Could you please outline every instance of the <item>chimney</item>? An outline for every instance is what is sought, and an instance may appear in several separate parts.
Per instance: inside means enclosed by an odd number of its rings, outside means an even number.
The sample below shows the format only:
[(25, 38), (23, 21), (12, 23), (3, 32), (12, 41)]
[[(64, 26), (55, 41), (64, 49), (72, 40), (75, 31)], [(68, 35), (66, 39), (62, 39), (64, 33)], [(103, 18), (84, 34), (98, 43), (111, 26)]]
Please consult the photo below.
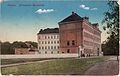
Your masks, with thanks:
[(76, 12), (72, 11), (72, 15), (76, 14), (74, 13)]
[(89, 17), (85, 17), (87, 16), (84, 17), (82, 18), (86, 20), (89, 21)]

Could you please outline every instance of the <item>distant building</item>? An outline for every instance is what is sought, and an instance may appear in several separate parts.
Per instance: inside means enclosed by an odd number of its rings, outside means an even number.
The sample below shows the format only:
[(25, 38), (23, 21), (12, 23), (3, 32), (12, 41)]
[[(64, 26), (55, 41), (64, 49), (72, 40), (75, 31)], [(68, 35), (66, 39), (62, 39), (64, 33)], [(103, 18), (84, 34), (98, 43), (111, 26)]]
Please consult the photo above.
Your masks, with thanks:
[(24, 43), (28, 46), (26, 47), (22, 48), (24, 47), (15, 48), (15, 54), (19, 55), (24, 54), (37, 54), (38, 53), (37, 49), (32, 46), (32, 45), (28, 43)]
[(59, 24), (59, 28), (60, 42), (60, 51), (63, 53), (77, 53), (81, 56), (84, 55), (82, 56), (98, 55), (100, 54), (101, 50), (101, 32), (98, 27), (99, 26), (98, 23), (92, 24), (89, 22), (89, 18), (87, 17), (81, 17), (77, 14), (73, 12), (72, 11), (72, 15), (71, 15), (60, 22), (57, 24)]
[(38, 43), (38, 49), (40, 54), (54, 54), (59, 53), (59, 29), (57, 28), (48, 28), (43, 30), (41, 29), (37, 35)]

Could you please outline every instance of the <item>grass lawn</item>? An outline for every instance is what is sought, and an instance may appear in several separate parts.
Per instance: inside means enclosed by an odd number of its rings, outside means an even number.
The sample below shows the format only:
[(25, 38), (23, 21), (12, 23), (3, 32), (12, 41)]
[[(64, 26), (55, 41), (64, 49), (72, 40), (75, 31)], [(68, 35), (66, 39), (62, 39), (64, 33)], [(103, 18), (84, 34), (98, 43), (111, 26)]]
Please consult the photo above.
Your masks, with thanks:
[(39, 74), (46, 75), (71, 75), (84, 74), (85, 71), (93, 65), (99, 62), (101, 62), (105, 60), (107, 58), (103, 57), (96, 57), (98, 58), (93, 58), (77, 59), (72, 59), (74, 58), (68, 59), (58, 59), (51, 61), (40, 63), (39, 62), (30, 64), (22, 65), (15, 66), (9, 67), (1, 68), (1, 72), (2, 74), (6, 74), (21, 75), (41, 75)]
[[(40, 58), (17, 58), (15, 59), (1, 59), (1, 65), (11, 64), (18, 63), (28, 62), (39, 61), (44, 60), (48, 60), (48, 58), (42, 58), (44, 59)], [(51, 57), (51, 59), (52, 59), (52, 58)]]

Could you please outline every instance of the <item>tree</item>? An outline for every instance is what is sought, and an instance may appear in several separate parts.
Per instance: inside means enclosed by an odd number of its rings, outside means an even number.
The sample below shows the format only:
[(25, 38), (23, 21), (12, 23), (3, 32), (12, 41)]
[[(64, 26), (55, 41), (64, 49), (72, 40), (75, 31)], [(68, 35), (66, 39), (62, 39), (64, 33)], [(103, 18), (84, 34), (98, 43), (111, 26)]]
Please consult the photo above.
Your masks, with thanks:
[(10, 50), (11, 44), (10, 42), (3, 42), (1, 45), (1, 54), (15, 54), (13, 53), (15, 52)]
[(24, 43), (29, 43), (30, 44), (34, 47), (37, 48), (38, 47), (37, 42), (27, 41)]
[(103, 21), (101, 22), (107, 25), (104, 25), (103, 29), (106, 30), (107, 30), (107, 34), (109, 34), (109, 35), (105, 44), (104, 43), (103, 53), (110, 55), (119, 55), (119, 6), (117, 2), (118, 1), (110, 1), (108, 2), (109, 8), (109, 10), (103, 14), (105, 15)]

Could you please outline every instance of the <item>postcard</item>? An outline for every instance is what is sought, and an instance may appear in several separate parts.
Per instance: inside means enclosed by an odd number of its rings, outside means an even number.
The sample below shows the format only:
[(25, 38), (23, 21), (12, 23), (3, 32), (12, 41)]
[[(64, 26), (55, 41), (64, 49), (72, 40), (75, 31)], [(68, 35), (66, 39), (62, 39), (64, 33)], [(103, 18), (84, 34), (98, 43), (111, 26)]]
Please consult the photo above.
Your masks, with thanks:
[(118, 75), (119, 73), (119, 17), (119, 1), (97, 0), (99, 1), (91, 0), (0, 0), (0, 50), (1, 56), (0, 54), (1, 62), (1, 75)]

